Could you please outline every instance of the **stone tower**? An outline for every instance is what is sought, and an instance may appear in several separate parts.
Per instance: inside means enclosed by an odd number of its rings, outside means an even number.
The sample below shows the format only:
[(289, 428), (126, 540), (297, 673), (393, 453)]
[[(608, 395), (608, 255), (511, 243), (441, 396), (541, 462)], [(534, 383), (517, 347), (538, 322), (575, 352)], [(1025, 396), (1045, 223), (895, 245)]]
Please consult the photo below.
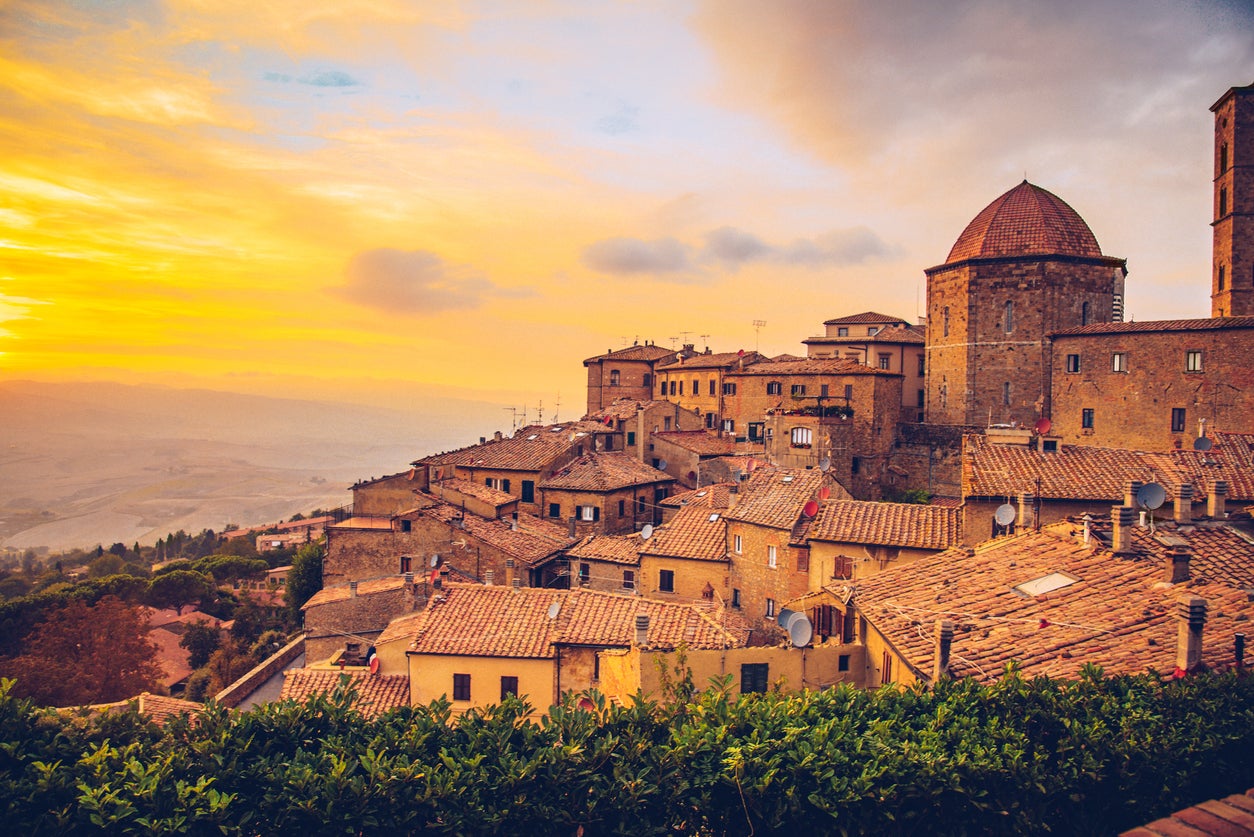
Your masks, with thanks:
[(1018, 423), (1029, 427), (1049, 412), (1050, 384), (1049, 333), (1090, 323), (1121, 321), (1126, 260), (1104, 256), (1090, 228), (1072, 208), (1054, 194), (1025, 181), (990, 203), (962, 232), (944, 264), (926, 270), (928, 323), (927, 342), (926, 420), (930, 423), (984, 426), (989, 423)]
[(1254, 315), (1254, 85), (1229, 89), (1210, 109), (1215, 115), (1214, 202), (1212, 291), (1212, 317)]

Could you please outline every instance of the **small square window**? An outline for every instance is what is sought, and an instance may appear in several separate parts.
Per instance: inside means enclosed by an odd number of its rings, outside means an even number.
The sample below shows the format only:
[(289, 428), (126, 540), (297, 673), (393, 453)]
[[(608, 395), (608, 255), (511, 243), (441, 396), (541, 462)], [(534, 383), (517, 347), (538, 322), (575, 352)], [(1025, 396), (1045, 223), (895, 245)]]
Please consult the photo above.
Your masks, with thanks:
[(776, 611), (775, 601), (771, 598), (767, 598), (766, 603), (765, 616), (768, 618), (774, 618)]
[(556, 503), (551, 503), (549, 506), (549, 518), (561, 518), (561, 511), (560, 504)]
[(848, 327), (838, 327), (837, 332), (837, 336), (842, 337), (846, 337), (849, 335), (849, 331)]
[(505, 700), (507, 696), (518, 696), (518, 678), (515, 676), (501, 676), (501, 700)]
[(471, 700), (471, 675), (467, 674), (453, 674), (453, 700), (467, 701)]
[(1127, 365), (1126, 354), (1122, 352), (1117, 352), (1112, 354), (1112, 372), (1127, 372)]
[(802, 384), (795, 384), (791, 386), (791, 394), (798, 397), (806, 395), (806, 385)]
[(767, 382), (766, 391), (768, 395), (782, 395), (782, 384), (779, 382)]
[(777, 568), (777, 547), (774, 545), (768, 545), (767, 550), (767, 562), (769, 568)]
[(846, 672), (850, 670), (850, 655), (838, 655), (838, 671), (842, 672)]
[(625, 590), (635, 590), (635, 572), (632, 570), (623, 570), (623, 580), (622, 585)]
[(1203, 366), (1202, 351), (1198, 350), (1191, 350), (1186, 352), (1186, 364), (1185, 371), (1190, 372), (1199, 372), (1203, 371)]
[(741, 665), (741, 686), (740, 690), (742, 694), (759, 693), (766, 692), (769, 682), (769, 663), (746, 663)]
[(659, 571), (659, 591), (671, 593), (674, 592), (674, 571), (664, 569)]
[(1077, 373), (1081, 371), (1080, 354), (1068, 354), (1066, 357), (1066, 371), (1070, 373)]
[(1094, 408), (1082, 408), (1081, 426), (1085, 429), (1094, 429)]
[(733, 551), (737, 554), (742, 554), (742, 539), (741, 535), (737, 534), (733, 536)]
[(1186, 417), (1186, 408), (1172, 408), (1171, 413), (1171, 431), (1177, 433), (1185, 431)]

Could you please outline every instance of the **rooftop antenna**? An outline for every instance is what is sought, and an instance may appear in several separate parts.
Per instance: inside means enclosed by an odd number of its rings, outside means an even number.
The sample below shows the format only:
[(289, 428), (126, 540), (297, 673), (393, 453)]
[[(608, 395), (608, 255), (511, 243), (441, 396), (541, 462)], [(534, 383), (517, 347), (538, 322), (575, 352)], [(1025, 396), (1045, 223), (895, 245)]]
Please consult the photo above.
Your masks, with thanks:
[(560, 396), (560, 391), (557, 395), (552, 422), (555, 424), (558, 423), (558, 417), (561, 403)]
[(705, 349), (708, 349), (709, 340), (710, 334), (702, 334), (698, 336), (702, 339)]
[[(517, 429), (518, 425), (518, 409), (512, 406), (501, 409), (511, 412), (511, 429)], [(524, 420), (525, 418), (525, 406), (523, 409)]]
[(674, 336), (668, 338), (671, 343), (672, 350), (675, 350), (676, 343), (679, 338)]
[(766, 320), (756, 319), (751, 322), (755, 330), (755, 352), (759, 350), (760, 336), (760, 330), (767, 325)]

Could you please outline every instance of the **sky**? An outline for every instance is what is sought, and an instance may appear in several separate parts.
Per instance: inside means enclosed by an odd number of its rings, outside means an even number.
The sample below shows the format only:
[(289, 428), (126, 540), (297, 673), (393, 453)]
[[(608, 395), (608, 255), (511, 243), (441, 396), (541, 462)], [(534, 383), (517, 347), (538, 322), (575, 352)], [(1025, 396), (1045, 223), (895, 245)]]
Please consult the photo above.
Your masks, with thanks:
[(1254, 83), (1254, 8), (1243, 3), (1130, 0), (965, 2), (826, 0), (420, 2), (305, 0), (160, 2), (9, 0), (0, 7), (0, 380), (118, 381), (415, 406), (432, 397), (482, 398), (569, 420), (584, 411), (584, 359), (637, 341), (799, 354), (826, 319), (871, 310), (914, 320), (923, 308), (924, 269), (942, 263), (964, 227), (982, 208), (1025, 178), (1065, 199), (1091, 226), (1105, 254), (1128, 259), (1127, 314), (1139, 320), (1209, 315), (1212, 120), (1208, 109), (1229, 87)]

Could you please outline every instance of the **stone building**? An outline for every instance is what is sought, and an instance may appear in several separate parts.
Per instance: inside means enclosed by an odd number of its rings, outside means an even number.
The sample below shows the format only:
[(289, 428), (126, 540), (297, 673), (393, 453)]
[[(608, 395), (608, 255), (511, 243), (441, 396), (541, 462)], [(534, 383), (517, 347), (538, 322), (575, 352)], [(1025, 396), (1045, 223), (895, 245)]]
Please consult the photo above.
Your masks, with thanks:
[(902, 319), (872, 312), (865, 312), (824, 321), (825, 334), (803, 340), (810, 358), (844, 358), (854, 360), (868, 366), (902, 375), (900, 420), (906, 422), (923, 422), (925, 415), (926, 391), (925, 358), (926, 329), (924, 325), (913, 325)]
[(713, 353), (707, 348), (704, 353), (695, 353), (690, 343), (671, 360), (659, 363), (656, 369), (657, 388), (655, 397), (679, 404), (682, 408), (702, 417), (705, 428), (718, 431), (727, 416), (725, 406), (727, 391), (726, 374), (742, 370), (767, 358), (756, 352), (741, 350), (734, 352)]
[(548, 520), (568, 522), (572, 538), (592, 534), (618, 534), (636, 531), (646, 524), (662, 522), (657, 503), (668, 494), (675, 481), (672, 476), (620, 452), (590, 453), (578, 457), (557, 469), (538, 485), (538, 502)]
[(675, 352), (647, 342), (643, 345), (637, 344), (584, 360), (583, 364), (587, 369), (587, 413), (596, 413), (618, 399), (625, 398), (647, 401), (652, 397), (655, 365), (661, 360), (674, 357)]
[(701, 430), (705, 424), (703, 418), (692, 411), (681, 408), (678, 404), (664, 400), (644, 400), (619, 398), (603, 408), (586, 416), (584, 420), (604, 424), (612, 434), (605, 437), (604, 450), (620, 450), (645, 463), (657, 457), (652, 455), (654, 435), (661, 432)]
[(1213, 255), (1212, 278), (1212, 317), (1254, 316), (1254, 85), (1229, 89), (1210, 109), (1215, 114)]
[(1122, 320), (1126, 260), (1104, 256), (1090, 228), (1072, 208), (1054, 194), (1025, 181), (993, 201), (971, 221), (955, 243), (944, 264), (926, 270), (928, 308), (926, 421), (941, 424), (985, 425), (999, 423), (1032, 425), (1049, 411), (1049, 334), (1076, 326)]

